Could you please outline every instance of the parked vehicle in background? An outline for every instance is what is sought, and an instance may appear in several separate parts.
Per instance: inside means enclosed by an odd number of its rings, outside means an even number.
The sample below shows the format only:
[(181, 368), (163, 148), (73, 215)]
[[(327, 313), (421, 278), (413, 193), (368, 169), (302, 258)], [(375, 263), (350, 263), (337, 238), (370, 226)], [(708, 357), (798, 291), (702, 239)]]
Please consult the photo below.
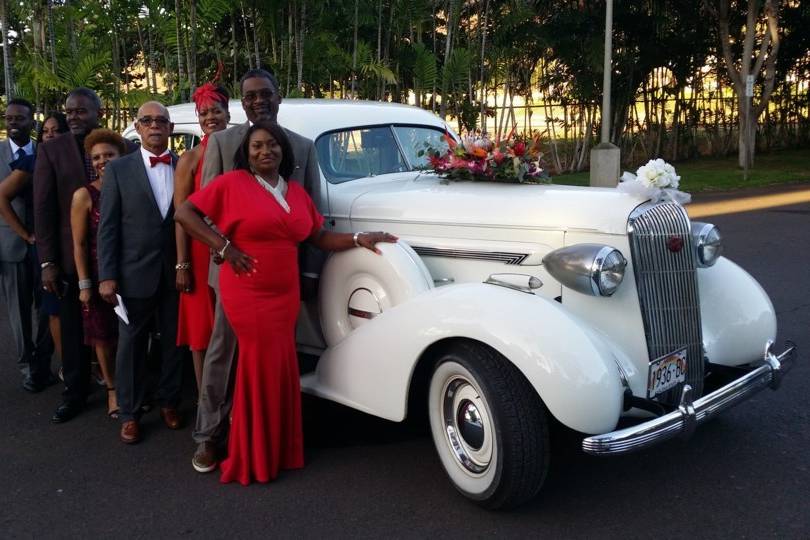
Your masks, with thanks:
[[(722, 240), (715, 226), (691, 221), (683, 207), (673, 203), (653, 204), (615, 189), (445, 181), (428, 171), (420, 149), (439, 146), (450, 127), (431, 113), (412, 107), (382, 103), (287, 99), (281, 104), (279, 123), (314, 140), (322, 173), (323, 199), (318, 202), (329, 228), (339, 231), (386, 230), (400, 237), (399, 244), (381, 245), (382, 257), (360, 249), (332, 255), (323, 268), (318, 303), (303, 306), (297, 334), (300, 354), (315, 366), (301, 375), (303, 391), (397, 422), (426, 408), (437, 453), (452, 483), (465, 496), (489, 508), (513, 507), (536, 495), (549, 467), (549, 426), (552, 418), (583, 435), (583, 450), (594, 455), (613, 455), (640, 450), (691, 430), (767, 386), (776, 389), (796, 354), (793, 344), (780, 353), (772, 347), (777, 334), (775, 311), (766, 293), (750, 275), (722, 255)], [(176, 135), (188, 146), (199, 133), (192, 104), (170, 107)], [(238, 101), (231, 104), (232, 123), (245, 121)], [(635, 425), (616, 430), (621, 419), (635, 419)]]

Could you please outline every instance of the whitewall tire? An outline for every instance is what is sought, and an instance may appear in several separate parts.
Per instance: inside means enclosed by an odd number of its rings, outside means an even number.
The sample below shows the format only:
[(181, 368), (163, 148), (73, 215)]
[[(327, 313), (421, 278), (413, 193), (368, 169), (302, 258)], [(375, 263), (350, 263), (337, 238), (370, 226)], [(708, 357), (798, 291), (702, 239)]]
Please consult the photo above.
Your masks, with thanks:
[(463, 495), (488, 508), (505, 508), (517, 506), (536, 495), (543, 483), (548, 467), (548, 429), (547, 414), (542, 402), (520, 372), (501, 355), (482, 344), (460, 342), (455, 344), (440, 357), (433, 372), (428, 393), (428, 408), (432, 435), (440, 460), (452, 483)]

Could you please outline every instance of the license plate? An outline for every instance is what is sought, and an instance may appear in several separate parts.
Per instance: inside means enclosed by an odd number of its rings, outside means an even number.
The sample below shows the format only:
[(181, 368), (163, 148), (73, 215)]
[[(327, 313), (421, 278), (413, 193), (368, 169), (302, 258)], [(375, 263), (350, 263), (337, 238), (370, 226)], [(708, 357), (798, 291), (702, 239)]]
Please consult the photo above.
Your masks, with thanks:
[(685, 382), (686, 378), (687, 365), (686, 360), (686, 348), (659, 358), (651, 362), (650, 366), (648, 384), (648, 398), (653, 398), (657, 395), (677, 386), (679, 384)]

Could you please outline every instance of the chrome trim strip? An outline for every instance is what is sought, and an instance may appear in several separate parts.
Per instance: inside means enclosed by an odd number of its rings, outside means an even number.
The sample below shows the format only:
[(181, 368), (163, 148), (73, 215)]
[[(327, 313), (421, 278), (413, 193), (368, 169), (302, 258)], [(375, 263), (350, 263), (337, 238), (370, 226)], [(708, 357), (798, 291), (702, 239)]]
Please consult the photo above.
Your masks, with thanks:
[(692, 391), (689, 385), (684, 386), (681, 395), (681, 403), (675, 411), (655, 419), (627, 428), (585, 438), (582, 443), (583, 451), (589, 454), (602, 456), (623, 454), (643, 449), (679, 435), (688, 437), (696, 426), (705, 422), (725, 410), (749, 398), (767, 386), (776, 391), (783, 376), (792, 368), (796, 354), (796, 345), (788, 341), (786, 350), (777, 356), (772, 351), (772, 342), (768, 341), (761, 365), (738, 379), (699, 399), (692, 401)]
[(509, 265), (519, 265), (530, 255), (527, 253), (523, 253), (469, 250), (459, 249), (452, 249), (421, 246), (410, 244), (414, 251), (421, 256), (427, 256), (483, 260), (487, 260), (495, 262), (500, 262)]

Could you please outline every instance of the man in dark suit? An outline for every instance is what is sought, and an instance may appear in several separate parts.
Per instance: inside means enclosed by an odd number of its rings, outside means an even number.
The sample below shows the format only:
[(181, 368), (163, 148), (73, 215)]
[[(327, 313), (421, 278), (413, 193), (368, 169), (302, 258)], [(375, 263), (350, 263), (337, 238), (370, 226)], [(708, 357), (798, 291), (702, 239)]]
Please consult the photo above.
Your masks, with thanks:
[[(209, 472), (216, 467), (216, 445), (223, 438), (230, 410), (231, 379), (235, 363), (236, 338), (224, 314), (219, 299), (219, 266), (211, 263), (209, 273), (209, 284), (216, 293), (214, 328), (204, 361), (200, 397), (198, 404), (196, 423), (193, 436), (198, 445), (192, 460), (193, 467), (199, 472)], [(252, 69), (244, 74), (240, 81), (243, 108), (248, 119), (247, 123), (214, 133), (210, 136), (202, 167), (201, 182), (204, 186), (217, 176), (233, 169), (234, 156), (251, 123), (262, 120), (276, 122), (281, 99), (278, 82), (274, 75), (262, 69)], [(301, 182), (316, 204), (322, 209), (324, 205), (318, 165), (313, 141), (285, 128), (295, 156), (295, 170), (292, 180)], [(301, 264), (302, 284), (316, 290), (317, 279), (324, 256), (314, 248), (305, 245), (302, 249)]]
[(99, 292), (104, 300), (116, 304), (119, 293), (129, 321), (119, 321), (119, 340), (116, 358), (116, 388), (121, 422), (120, 440), (128, 444), (140, 441), (139, 412), (144, 399), (145, 371), (150, 324), (156, 317), (160, 334), (162, 364), (157, 398), (161, 406), (161, 416), (169, 429), (179, 429), (181, 421), (177, 408), (181, 398), (182, 372), (181, 356), (176, 345), (178, 294), (175, 288), (175, 272), (176, 258), (173, 198), (175, 155), (168, 150), (168, 140), (173, 128), (168, 110), (159, 102), (147, 102), (140, 107), (136, 121), (136, 128), (141, 139), (141, 150), (110, 162), (106, 167), (101, 196), (101, 213), (98, 236)]
[[(40, 306), (40, 292), (36, 278), (38, 262), (33, 244), (34, 236), (23, 238), (4, 220), (0, 217), (0, 289), (7, 308), (15, 346), (18, 366), (24, 374), (23, 388), (34, 394), (59, 381), (50, 372), (50, 362), (53, 351), (53, 345), (48, 328), (48, 315)], [(31, 165), (35, 149), (31, 134), (34, 122), (32, 103), (22, 99), (11, 99), (5, 113), (6, 129), (9, 139), (0, 141), (0, 179), (6, 178), (11, 172), (11, 166), (24, 170)], [(11, 201), (11, 208), (28, 231), (33, 231), (33, 192), (30, 183)], [(32, 317), (32, 308), (36, 308), (37, 329), (33, 340)]]
[(42, 144), (38, 150), (34, 174), (34, 220), (37, 249), (42, 269), (43, 288), (60, 297), (60, 318), (62, 333), (62, 357), (65, 386), (63, 400), (50, 420), (55, 423), (66, 422), (82, 411), (89, 390), (90, 368), (90, 351), (83, 341), (81, 306), (79, 299), (78, 279), (74, 261), (70, 219), (71, 202), (75, 190), (94, 180), (95, 172), (84, 150), (84, 137), (98, 126), (101, 115), (101, 102), (95, 92), (87, 88), (77, 88), (70, 92), (66, 101), (66, 115), (70, 133)]

